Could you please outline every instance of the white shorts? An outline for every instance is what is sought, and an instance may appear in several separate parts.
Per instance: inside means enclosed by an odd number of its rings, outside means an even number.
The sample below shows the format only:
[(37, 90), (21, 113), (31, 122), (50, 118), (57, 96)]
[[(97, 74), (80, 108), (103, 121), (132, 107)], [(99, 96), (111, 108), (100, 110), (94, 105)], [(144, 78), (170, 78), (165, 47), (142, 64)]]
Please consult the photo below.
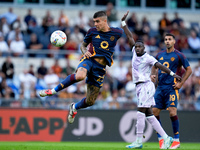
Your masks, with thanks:
[(138, 101), (137, 103), (138, 107), (141, 107), (150, 108), (150, 107), (155, 105), (154, 95), (155, 93), (155, 86), (153, 82), (149, 81), (150, 82), (141, 83), (136, 86), (136, 93)]

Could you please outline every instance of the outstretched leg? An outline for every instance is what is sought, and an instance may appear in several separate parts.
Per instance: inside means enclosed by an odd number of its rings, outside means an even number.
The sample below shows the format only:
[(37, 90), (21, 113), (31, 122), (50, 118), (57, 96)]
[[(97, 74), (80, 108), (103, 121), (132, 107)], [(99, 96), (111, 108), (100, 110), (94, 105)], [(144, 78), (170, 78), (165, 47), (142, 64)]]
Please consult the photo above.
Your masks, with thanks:
[(77, 115), (77, 110), (79, 109), (86, 108), (93, 105), (95, 102), (99, 94), (100, 90), (100, 88), (93, 85), (87, 84), (87, 96), (77, 103), (76, 104), (72, 103), (70, 106), (70, 110), (68, 118), (69, 123), (73, 123), (75, 118), (76, 113)]
[(85, 79), (85, 78), (87, 74), (87, 69), (86, 69), (82, 67), (81, 67), (77, 70), (76, 74), (72, 74), (68, 76), (60, 83), (54, 88), (50, 90), (51, 89), (47, 90), (41, 90), (39, 93), (40, 96), (43, 97), (47, 96), (51, 96), (55, 94), (65, 88), (75, 83)]

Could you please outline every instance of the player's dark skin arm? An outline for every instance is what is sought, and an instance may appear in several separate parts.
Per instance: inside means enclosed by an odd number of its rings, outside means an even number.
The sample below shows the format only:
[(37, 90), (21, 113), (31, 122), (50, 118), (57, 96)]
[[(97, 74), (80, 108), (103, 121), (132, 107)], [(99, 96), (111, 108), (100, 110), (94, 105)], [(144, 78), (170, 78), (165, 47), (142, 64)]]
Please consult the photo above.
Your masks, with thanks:
[(88, 43), (82, 42), (80, 49), (81, 49), (83, 55), (88, 58), (91, 57), (92, 54), (87, 50)]
[(181, 82), (177, 82), (174, 86), (173, 84), (175, 90), (176, 89), (180, 89), (184, 83), (192, 73), (192, 70), (190, 66), (189, 65), (186, 69), (185, 67), (186, 71), (183, 77)]
[[(128, 29), (127, 25), (123, 26), (122, 27), (128, 39), (129, 44), (131, 48), (135, 45), (135, 40), (134, 42), (133, 36), (129, 29)], [(126, 18), (129, 12), (128, 10), (126, 14), (124, 14), (124, 15), (121, 20), (121, 21), (125, 21)]]
[(151, 81), (155, 83), (155, 87), (157, 87), (158, 83), (158, 78), (156, 78), (158, 75), (158, 68), (157, 68), (154, 66), (153, 65), (151, 72)]
[[(158, 68), (168, 74), (170, 74), (171, 70), (160, 63), (158, 62), (157, 62), (153, 65), (157, 68)], [(182, 79), (181, 77), (175, 74), (172, 76), (177, 79), (179, 81), (183, 80)]]

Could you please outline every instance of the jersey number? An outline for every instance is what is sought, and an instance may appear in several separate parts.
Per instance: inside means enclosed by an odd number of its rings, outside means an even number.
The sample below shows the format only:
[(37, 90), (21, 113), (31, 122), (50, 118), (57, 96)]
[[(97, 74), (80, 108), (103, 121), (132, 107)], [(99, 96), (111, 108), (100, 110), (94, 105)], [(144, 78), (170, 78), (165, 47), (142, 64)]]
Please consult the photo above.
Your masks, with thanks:
[[(163, 65), (167, 67), (168, 69), (169, 67), (169, 63), (168, 62), (164, 62)], [(161, 73), (166, 73), (163, 71), (161, 71)]]
[(175, 95), (173, 94), (174, 95), (170, 95), (170, 101), (175, 101)]

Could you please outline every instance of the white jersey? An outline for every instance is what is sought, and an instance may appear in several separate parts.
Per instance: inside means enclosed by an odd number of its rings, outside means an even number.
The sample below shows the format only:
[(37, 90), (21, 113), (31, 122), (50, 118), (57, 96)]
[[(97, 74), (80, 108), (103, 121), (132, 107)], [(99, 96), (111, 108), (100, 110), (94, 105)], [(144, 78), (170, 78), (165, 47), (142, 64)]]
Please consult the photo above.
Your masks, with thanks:
[(132, 52), (133, 50), (132, 65), (132, 71), (133, 83), (142, 82), (146, 82), (151, 81), (150, 77), (151, 71), (152, 66), (157, 62), (158, 62), (154, 57), (149, 55), (150, 54), (145, 53), (144, 55), (138, 57), (135, 51), (135, 47), (133, 47)]

